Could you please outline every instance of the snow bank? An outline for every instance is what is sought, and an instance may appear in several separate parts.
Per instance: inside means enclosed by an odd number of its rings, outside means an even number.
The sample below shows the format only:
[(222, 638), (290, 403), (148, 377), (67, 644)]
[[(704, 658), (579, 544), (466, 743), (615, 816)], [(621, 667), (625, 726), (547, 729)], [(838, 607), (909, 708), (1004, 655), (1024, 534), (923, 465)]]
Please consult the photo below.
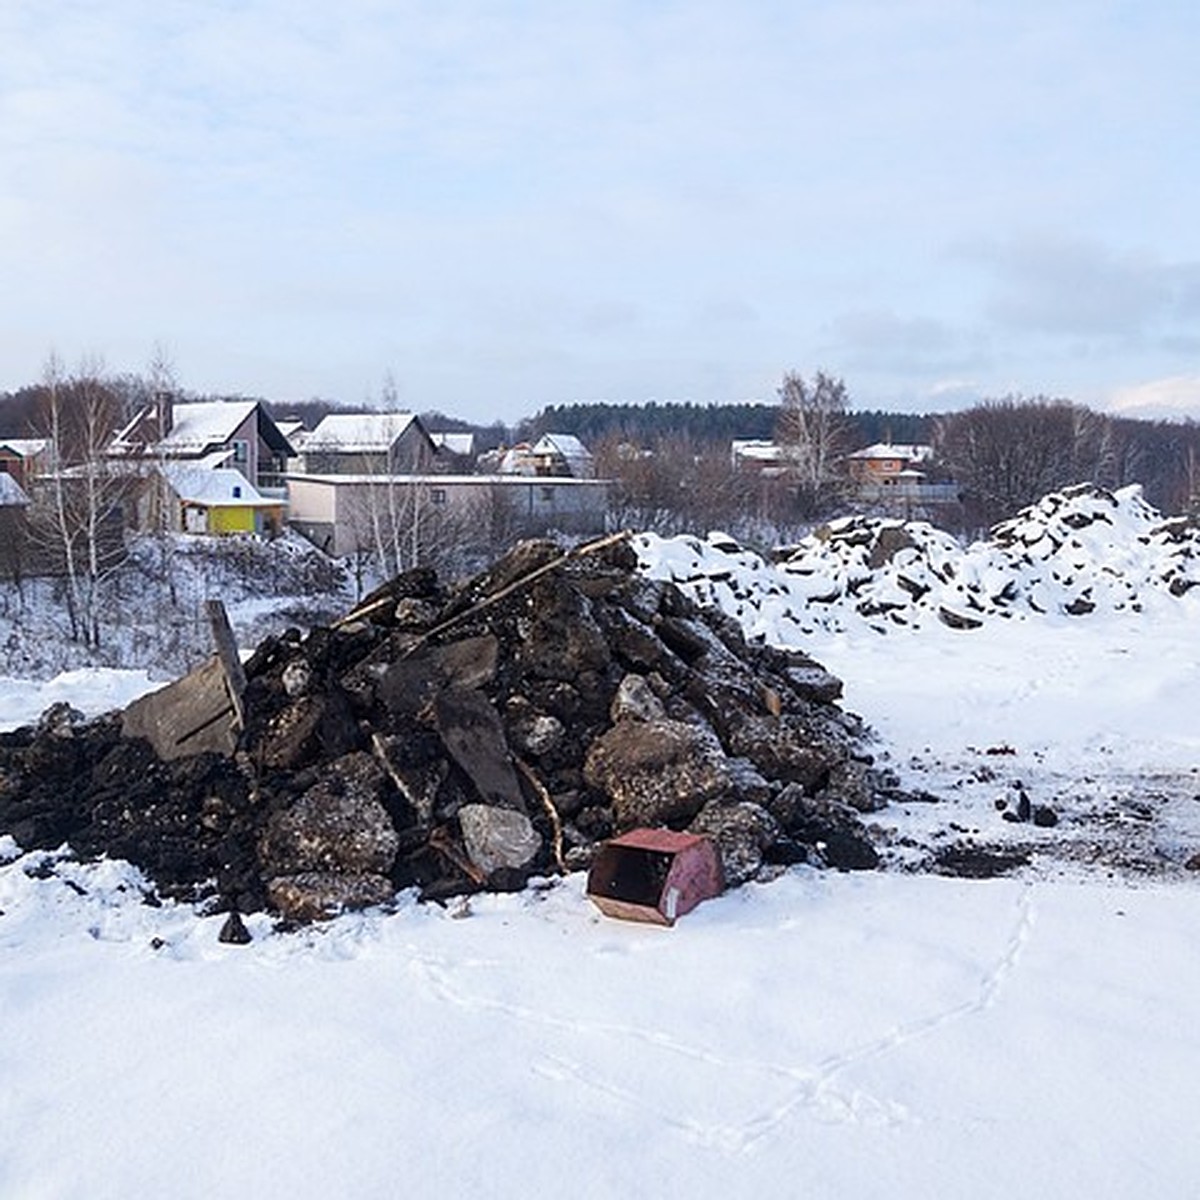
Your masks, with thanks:
[(54, 703), (68, 703), (88, 717), (123, 708), (139, 696), (160, 686), (146, 671), (118, 670), (103, 668), (82, 668), (62, 673), (47, 681), (17, 679), (0, 676), (0, 731), (35, 723), (40, 715)]

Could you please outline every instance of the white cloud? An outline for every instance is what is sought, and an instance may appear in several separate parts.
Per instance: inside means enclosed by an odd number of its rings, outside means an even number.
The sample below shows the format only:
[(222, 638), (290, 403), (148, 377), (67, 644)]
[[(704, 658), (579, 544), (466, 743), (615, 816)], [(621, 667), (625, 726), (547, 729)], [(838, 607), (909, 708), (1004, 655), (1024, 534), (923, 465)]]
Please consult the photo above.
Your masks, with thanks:
[(1109, 395), (1106, 407), (1115, 414), (1152, 419), (1186, 418), (1200, 421), (1200, 373), (1153, 380), (1116, 389)]

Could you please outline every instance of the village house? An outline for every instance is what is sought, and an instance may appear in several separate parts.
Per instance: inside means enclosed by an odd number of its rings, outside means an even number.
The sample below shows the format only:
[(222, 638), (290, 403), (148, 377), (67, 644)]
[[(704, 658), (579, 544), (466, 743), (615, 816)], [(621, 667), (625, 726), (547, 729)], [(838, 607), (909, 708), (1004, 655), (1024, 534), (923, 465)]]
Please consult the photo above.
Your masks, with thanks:
[(380, 528), (401, 524), (413, 530), (435, 527), (462, 540), (502, 542), (514, 536), (525, 536), (554, 531), (583, 535), (603, 532), (607, 516), (609, 483), (605, 480), (490, 474), (449, 475), (432, 473), (421, 475), (335, 475), (296, 474), (289, 476), (289, 517), (291, 525), (328, 554), (339, 558), (370, 548)]
[(440, 470), (454, 474), (470, 473), (474, 469), (476, 456), (475, 436), (472, 432), (443, 431), (429, 431), (436, 453), (435, 466)]
[(315, 475), (407, 475), (424, 473), (431, 469), (436, 451), (434, 444), (418, 417), (411, 413), (391, 413), (374, 412), (354, 414), (340, 413), (326, 415), (303, 440), (301, 473)]
[(198, 467), (228, 466), (238, 471), (262, 493), (273, 491), (282, 499), (286, 464), (295, 451), (259, 401), (209, 401), (173, 402), (165, 399), (145, 408), (111, 441), (106, 454), (116, 461), (152, 463), (189, 463)]
[(282, 529), (286, 513), (285, 467), (295, 450), (258, 401), (217, 401), (173, 402), (165, 398), (142, 410), (111, 442), (106, 452), (108, 458), (142, 484), (130, 489), (126, 519), (136, 529), (147, 530), (167, 529), (192, 533), (274, 533)]
[(774, 441), (765, 439), (732, 439), (730, 450), (731, 467), (736, 471), (747, 472), (755, 472), (768, 477), (783, 475), (787, 468), (787, 455), (784, 447)]
[(164, 463), (161, 469), (172, 502), (169, 527), (177, 531), (194, 534), (213, 534), (249, 533), (272, 536), (282, 531), (287, 507), (286, 502), (278, 496), (267, 497), (260, 493), (241, 472), (231, 467), (176, 463)]
[(591, 455), (578, 439), (560, 434), (495, 456), (481, 456), (478, 464), (486, 473), (453, 470), (453, 463), (466, 461), (474, 447), (472, 434), (429, 434), (412, 414), (337, 414), (325, 418), (304, 442), (303, 469), (288, 474), (290, 524), (320, 548), (337, 558), (370, 549), (383, 528), (405, 527), (416, 534), (436, 528), (445, 537), (468, 541), (503, 541), (511, 537), (557, 531), (574, 535), (603, 532), (608, 510), (609, 481), (595, 479)]
[(52, 462), (52, 442), (47, 438), (8, 438), (0, 441), (0, 474), (10, 476), (22, 491), (28, 493), (31, 483), (37, 476), (50, 470)]
[(848, 477), (864, 486), (893, 487), (920, 484), (927, 474), (918, 465), (927, 462), (933, 457), (933, 446), (921, 444), (897, 444), (882, 441), (849, 454), (845, 459)]
[(534, 443), (522, 442), (510, 447), (501, 449), (488, 456), (487, 465), (498, 474), (509, 475), (586, 479), (595, 478), (594, 457), (581, 440), (573, 435), (548, 433), (543, 435)]
[(959, 488), (953, 480), (937, 477), (933, 448), (925, 444), (899, 444), (888, 441), (868, 446), (848, 456), (846, 460), (847, 473), (854, 486), (855, 500), (874, 511), (895, 512), (908, 516), (918, 513), (931, 514), (941, 508), (959, 503)]

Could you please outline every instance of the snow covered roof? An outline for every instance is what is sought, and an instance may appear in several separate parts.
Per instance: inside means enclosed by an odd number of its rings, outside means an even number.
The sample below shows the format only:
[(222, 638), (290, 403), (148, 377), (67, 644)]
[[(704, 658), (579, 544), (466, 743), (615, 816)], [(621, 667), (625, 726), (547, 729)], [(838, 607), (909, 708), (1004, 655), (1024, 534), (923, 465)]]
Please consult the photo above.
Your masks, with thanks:
[(160, 449), (168, 453), (177, 449), (181, 451), (200, 451), (211, 445), (227, 442), (258, 406), (256, 401), (202, 401), (172, 404), (172, 429), (160, 444)]
[(732, 439), (731, 444), (731, 453), (734, 459), (739, 459), (768, 462), (775, 462), (784, 457), (784, 448), (774, 441), (761, 439)]
[(5, 438), (0, 441), (0, 449), (6, 449), (16, 456), (23, 458), (33, 457), (49, 450), (51, 444), (49, 439), (39, 438)]
[(333, 451), (346, 453), (386, 452), (414, 421), (416, 417), (411, 413), (379, 413), (345, 414), (328, 414), (304, 440), (304, 450), (309, 451)]
[(293, 450), (286, 437), (257, 400), (240, 401), (192, 401), (172, 404), (171, 430), (160, 442), (154, 439), (152, 409), (145, 408), (114, 437), (107, 452), (115, 457), (153, 455), (169, 458), (191, 458), (229, 442), (250, 417), (256, 417), (255, 430), (275, 454), (290, 454)]
[(226, 447), (208, 453), (190, 461), (188, 465), (189, 469), (197, 469), (211, 472), (225, 466), (235, 453), (232, 447)]
[(547, 454), (558, 454), (569, 461), (576, 460), (591, 460), (592, 454), (578, 437), (568, 434), (545, 433), (532, 447), (532, 453), (536, 455)]
[(469, 456), (474, 454), (474, 434), (469, 432), (431, 432), (430, 436), (434, 445), (451, 453), (463, 456)]
[(925, 444), (901, 444), (886, 442), (880, 442), (849, 454), (848, 459), (859, 460), (899, 459), (911, 462), (924, 461), (932, 456), (933, 447)]
[(162, 470), (170, 485), (182, 501), (209, 507), (273, 506), (279, 503), (262, 496), (239, 470), (231, 468), (219, 467), (211, 469), (195, 465), (167, 464)]
[(23, 506), (29, 503), (28, 497), (15, 480), (5, 472), (0, 472), (0, 507), (8, 507)]

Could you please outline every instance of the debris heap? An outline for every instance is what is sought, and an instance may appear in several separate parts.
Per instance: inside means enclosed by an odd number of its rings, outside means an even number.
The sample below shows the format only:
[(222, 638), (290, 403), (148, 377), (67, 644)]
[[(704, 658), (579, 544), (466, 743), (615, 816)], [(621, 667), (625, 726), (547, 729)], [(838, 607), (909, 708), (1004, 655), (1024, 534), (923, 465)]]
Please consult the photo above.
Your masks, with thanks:
[(162, 758), (122, 713), (88, 722), (62, 705), (47, 711), (37, 726), (0, 735), (0, 828), (27, 850), (69, 844), (78, 855), (124, 857), (144, 869), (161, 892), (245, 912), (267, 907), (296, 922), (384, 901), (409, 886), (434, 899), (479, 889), (518, 889), (532, 876), (587, 867), (606, 837), (643, 825), (704, 833), (715, 841), (727, 883), (745, 882), (770, 865), (807, 861), (845, 868), (872, 868), (878, 861), (860, 816), (882, 804), (858, 719), (837, 707), (841, 683), (801, 652), (748, 643), (736, 620), (690, 601), (676, 584), (643, 576), (627, 539), (616, 537), (569, 551), (548, 539), (521, 543), (488, 571), (460, 586), (446, 587), (428, 569), (401, 574), (333, 626), (269, 638), (248, 658), (233, 749)]
[(856, 515), (829, 522), (771, 563), (722, 534), (664, 539), (646, 533), (636, 543), (647, 573), (676, 582), (700, 603), (716, 606), (738, 619), (749, 636), (775, 640), (806, 637), (817, 631), (873, 630), (883, 633), (940, 623), (965, 631), (991, 620), (1057, 615), (1078, 618), (1097, 613), (1142, 612), (1157, 604), (1171, 604), (1200, 586), (1200, 526), (1193, 518), (1165, 518), (1145, 501), (1137, 484), (1113, 491), (1083, 483), (1051, 494), (991, 530), (988, 538), (967, 546), (926, 522)]

